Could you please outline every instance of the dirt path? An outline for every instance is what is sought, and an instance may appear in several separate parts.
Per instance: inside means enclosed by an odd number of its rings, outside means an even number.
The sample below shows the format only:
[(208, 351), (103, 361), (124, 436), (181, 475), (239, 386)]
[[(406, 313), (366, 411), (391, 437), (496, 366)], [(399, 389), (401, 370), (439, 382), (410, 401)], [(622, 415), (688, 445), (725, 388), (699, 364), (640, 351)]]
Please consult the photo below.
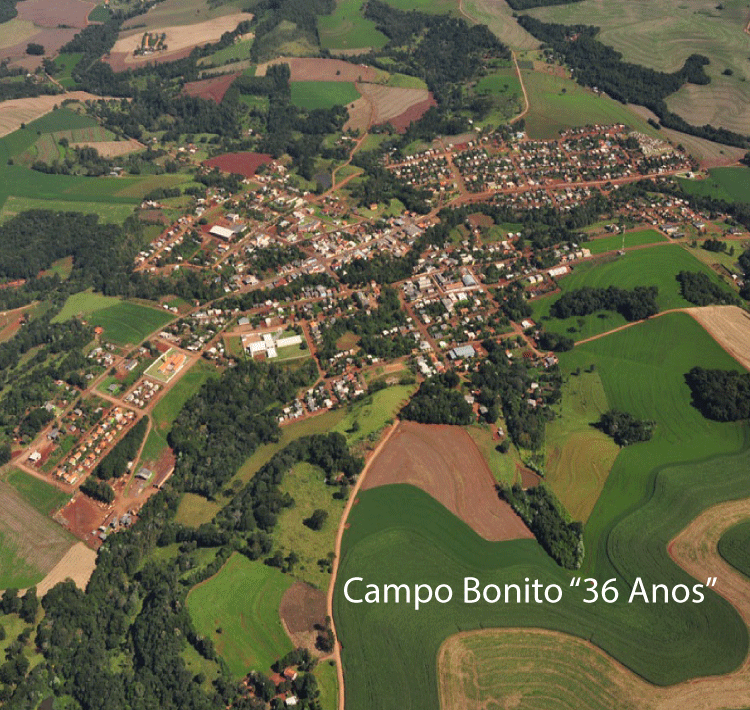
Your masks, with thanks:
[(370, 467), (397, 428), (393, 424), (388, 430), (378, 445), (372, 452), (364, 468), (360, 474), (350, 494), (339, 524), (335, 541), (334, 556), (331, 579), (326, 600), (327, 615), (331, 618), (331, 626), (336, 642), (334, 648), (333, 656), (336, 662), (338, 683), (338, 710), (345, 710), (344, 678), (339, 644), (333, 614), (333, 595), (336, 581), (340, 558), (342, 537), (347, 524), (347, 520), (363, 481)]
[(518, 64), (516, 52), (512, 50), (512, 56), (515, 68), (523, 94), (525, 107), (522, 112), (512, 119), (511, 119), (510, 123), (516, 122), (522, 118), (528, 113), (530, 106), (528, 96), (520, 68)]

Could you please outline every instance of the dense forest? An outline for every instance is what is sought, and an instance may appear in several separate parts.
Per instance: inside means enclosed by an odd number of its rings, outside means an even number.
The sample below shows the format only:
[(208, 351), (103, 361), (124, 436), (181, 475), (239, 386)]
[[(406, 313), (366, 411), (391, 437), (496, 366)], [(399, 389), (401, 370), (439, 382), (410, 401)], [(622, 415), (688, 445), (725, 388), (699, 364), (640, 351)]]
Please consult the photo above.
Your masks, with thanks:
[(510, 504), (514, 510), (524, 521), (546, 552), (561, 566), (568, 569), (580, 569), (584, 557), (583, 528), (581, 522), (567, 522), (563, 508), (551, 492), (542, 484), (525, 490), (517, 483), (511, 487), (501, 485), (498, 489), (500, 496)]
[(102, 460), (95, 469), (94, 474), (100, 479), (105, 480), (122, 477), (127, 471), (128, 463), (135, 459), (148, 429), (148, 418), (143, 416)]
[(707, 418), (722, 422), (742, 420), (750, 417), (750, 374), (733, 370), (729, 371), (694, 367), (686, 376), (686, 381), (691, 391), (693, 405)]
[(617, 312), (630, 322), (644, 319), (656, 314), (659, 310), (656, 300), (658, 293), (658, 287), (636, 287), (630, 291), (611, 286), (607, 288), (584, 287), (563, 294), (552, 306), (550, 312), (555, 318), (564, 319), (574, 316), (585, 316), (601, 310), (608, 310)]
[(750, 138), (724, 129), (708, 125), (694, 126), (669, 110), (666, 103), (666, 98), (680, 89), (685, 83), (707, 84), (711, 81), (704, 68), (709, 62), (707, 57), (696, 54), (689, 55), (680, 71), (666, 73), (623, 61), (622, 54), (595, 39), (600, 28), (584, 25), (568, 26), (543, 22), (524, 14), (518, 20), (519, 24), (537, 38), (551, 47), (573, 71), (576, 79), (582, 85), (596, 87), (622, 103), (635, 103), (645, 106), (655, 113), (665, 127), (670, 128), (718, 142), (739, 147), (750, 147)]
[(623, 447), (631, 444), (651, 440), (656, 422), (640, 420), (628, 413), (613, 410), (609, 410), (602, 415), (596, 426), (613, 439), (618, 445)]
[(435, 376), (426, 380), (420, 385), (419, 389), (400, 413), (401, 418), (427, 424), (438, 424), (467, 425), (476, 420), (472, 408), (459, 390), (455, 389), (459, 382), (458, 376), (452, 371), (444, 374)]
[(680, 271), (676, 277), (680, 285), (682, 296), (689, 302), (699, 306), (704, 306), (716, 304), (723, 305), (739, 305), (739, 299), (725, 288), (715, 283), (704, 272), (696, 272)]

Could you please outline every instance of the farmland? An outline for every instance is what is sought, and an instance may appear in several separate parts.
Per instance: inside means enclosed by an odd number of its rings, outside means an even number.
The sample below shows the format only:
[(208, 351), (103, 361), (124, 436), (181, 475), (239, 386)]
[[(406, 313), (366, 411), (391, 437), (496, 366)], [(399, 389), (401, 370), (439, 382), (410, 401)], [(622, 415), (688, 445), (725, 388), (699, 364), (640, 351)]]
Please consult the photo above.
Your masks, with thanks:
[(54, 322), (63, 322), (74, 317), (85, 317), (92, 313), (115, 305), (119, 303), (119, 299), (115, 297), (111, 297), (89, 291), (85, 291), (69, 296), (60, 312), (55, 317)]
[(219, 3), (211, 3), (212, 7), (207, 7), (204, 0), (165, 0), (154, 5), (145, 15), (140, 15), (124, 25), (123, 32), (131, 31), (136, 32), (143, 31), (154, 32), (159, 28), (171, 25), (191, 25), (196, 24), (196, 18), (202, 22), (227, 15), (236, 14), (246, 3), (241, 0), (229, 0)]
[(737, 524), (726, 531), (719, 541), (718, 548), (719, 554), (730, 564), (746, 576), (750, 578), (750, 521)]
[(70, 496), (53, 486), (18, 469), (13, 469), (8, 474), (5, 480), (18, 492), (25, 501), (31, 505), (40, 513), (44, 515), (49, 515), (64, 505)]
[(688, 311), (724, 349), (746, 369), (750, 370), (750, 355), (747, 349), (747, 343), (750, 336), (750, 315), (738, 306), (708, 306), (697, 308), (692, 308)]
[(272, 663), (293, 648), (283, 628), (278, 613), (279, 605), (284, 592), (293, 581), (279, 571), (260, 562), (252, 562), (236, 552), (216, 575), (193, 589), (187, 597), (187, 607), (198, 632), (212, 639), (217, 651), (227, 663), (232, 675), (239, 680), (252, 669), (268, 673)]
[[(657, 286), (659, 290), (657, 302), (661, 310), (689, 307), (693, 305), (682, 298), (676, 275), (683, 270), (704, 272), (714, 282), (723, 283), (710, 269), (697, 260), (688, 252), (676, 245), (667, 245), (628, 252), (624, 256), (607, 258), (603, 261), (591, 261), (578, 265), (571, 275), (563, 277), (559, 282), (562, 292), (566, 293), (585, 286), (595, 288), (613, 286), (625, 289), (631, 289), (638, 286)], [(608, 310), (582, 318), (555, 319), (549, 316), (551, 306), (560, 296), (556, 294), (539, 299), (533, 303), (533, 317), (538, 322), (543, 322), (546, 329), (560, 333), (568, 333), (576, 340), (584, 339), (607, 331), (626, 323), (624, 317)]]
[(330, 15), (319, 17), (318, 24), (321, 44), (322, 48), (332, 50), (370, 48), (377, 49), (382, 47), (388, 42), (387, 37), (378, 31), (374, 22), (365, 18), (361, 12), (362, 0), (340, 0), (336, 5), (334, 12)]
[[(750, 35), (742, 31), (747, 22), (746, 4), (735, 0), (710, 8), (698, 0), (679, 3), (665, 0), (648, 3), (619, 3), (615, 5), (605, 0), (587, 0), (583, 2), (533, 10), (530, 14), (543, 20), (571, 24), (583, 23), (600, 27), (599, 40), (623, 53), (625, 60), (664, 71), (677, 71), (692, 52), (707, 56), (712, 61), (707, 69), (712, 82), (704, 86), (688, 84), (668, 100), (669, 108), (696, 125), (708, 123), (743, 132), (750, 121), (749, 105), (750, 91), (743, 80), (747, 74), (746, 58), (750, 52)], [(730, 76), (723, 75), (722, 71), (728, 68), (734, 73)]]
[(681, 179), (680, 183), (684, 190), (691, 194), (705, 196), (730, 202), (750, 202), (750, 168), (744, 167), (728, 167), (726, 168), (714, 168), (709, 171), (709, 177), (704, 180), (695, 180)]
[[(422, 607), (419, 614), (401, 605), (349, 605), (341, 594), (341, 582), (357, 574), (376, 584), (395, 579), (405, 583), (452, 583), (456, 590), (467, 573), (484, 581), (518, 581), (526, 576), (566, 586), (568, 574), (550, 563), (533, 540), (492, 543), (483, 540), (425, 493), (408, 486), (385, 486), (363, 492), (352, 511), (344, 541), (334, 609), (337, 626), (343, 642), (348, 708), (392, 707), (395, 698), (415, 708), (438, 706), (434, 661), (442, 641), (454, 631), (490, 626), (531, 626), (563, 630), (589, 640), (640, 675), (656, 684), (669, 684), (698, 675), (728, 672), (738, 665), (748, 648), (747, 631), (727, 602), (712, 594), (697, 611), (683, 607), (616, 604), (588, 609), (566, 598), (553, 609), (546, 605), (464, 605), (459, 602)], [(673, 313), (578, 347), (563, 356), (563, 372), (595, 362), (609, 405), (657, 421), (653, 440), (621, 450), (587, 524), (585, 572), (598, 579), (642, 577), (667, 584), (690, 583), (690, 577), (669, 560), (667, 542), (704, 508), (745, 492), (744, 471), (750, 459), (741, 425), (708, 423), (689, 403), (691, 395), (682, 377), (692, 365), (728, 368), (734, 363), (688, 315)], [(375, 701), (366, 689), (373, 680), (370, 669), (379, 677), (387, 673), (393, 689)], [(397, 658), (425, 659), (403, 668)], [(355, 646), (346, 642), (350, 632), (361, 641)]]
[(291, 99), (293, 104), (307, 110), (320, 109), (328, 109), (334, 106), (345, 106), (359, 98), (360, 94), (351, 83), (329, 81), (331, 82), (300, 82), (291, 82)]
[(623, 233), (625, 234), (607, 236), (594, 239), (584, 245), (595, 255), (624, 248), (626, 249), (638, 246), (668, 241), (667, 237), (652, 229), (646, 229)]

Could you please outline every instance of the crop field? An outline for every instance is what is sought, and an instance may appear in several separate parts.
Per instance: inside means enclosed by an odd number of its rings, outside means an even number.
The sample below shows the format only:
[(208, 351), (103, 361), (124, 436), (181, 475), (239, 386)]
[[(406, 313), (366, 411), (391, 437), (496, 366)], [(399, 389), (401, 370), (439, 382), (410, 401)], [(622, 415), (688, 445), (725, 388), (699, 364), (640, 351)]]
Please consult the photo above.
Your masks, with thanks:
[[(6, 200), (0, 211), (0, 221), (6, 220), (26, 210), (38, 209), (58, 211), (72, 211), (98, 215), (102, 223), (121, 224), (134, 212), (135, 204), (122, 204), (105, 202), (85, 201), (71, 201), (51, 199), (36, 199), (32, 197), (18, 197), (11, 195)], [(117, 145), (128, 145), (124, 143)]]
[(239, 680), (252, 669), (268, 674), (272, 663), (292, 649), (292, 645), (281, 624), (278, 609), (284, 592), (292, 583), (292, 579), (278, 570), (235, 553), (215, 576), (195, 587), (187, 596), (187, 608), (198, 632), (212, 639), (217, 651), (226, 662), (232, 675)]
[(70, 295), (60, 311), (53, 319), (52, 323), (63, 322), (77, 316), (81, 317), (85, 317), (94, 312), (100, 310), (119, 304), (120, 298), (105, 296), (89, 290)]
[[(317, 563), (319, 559), (324, 559), (333, 552), (337, 527), (346, 501), (332, 498), (335, 487), (326, 485), (323, 471), (318, 467), (305, 463), (299, 463), (285, 474), (280, 489), (282, 493), (288, 493), (295, 499), (295, 506), (284, 510), (279, 514), (278, 521), (274, 534), (277, 549), (281, 549), (286, 554), (292, 550), (301, 558), (293, 573), (295, 577), (321, 590), (326, 590), (330, 580), (330, 574), (321, 570)], [(328, 517), (320, 530), (314, 531), (301, 522), (310, 516), (317, 508), (328, 512)]]
[(720, 538), (718, 546), (718, 551), (721, 557), (747, 577), (750, 577), (750, 521), (745, 521), (732, 527)]
[(538, 47), (539, 43), (534, 37), (523, 29), (513, 18), (514, 13), (507, 3), (494, 0), (465, 0), (462, 4), (462, 14), (477, 23), (486, 24), (493, 33), (505, 44), (513, 50), (530, 50)]
[(707, 306), (705, 307), (696, 307), (689, 309), (690, 315), (695, 318), (720, 345), (746, 369), (750, 370), (750, 355), (746, 344), (750, 341), (750, 315), (744, 310), (737, 306)]
[(31, 505), (40, 513), (44, 515), (49, 515), (61, 507), (69, 500), (70, 496), (57, 488), (18, 469), (13, 469), (8, 474), (5, 480), (18, 492), (25, 501)]
[[(748, 74), (747, 58), (750, 53), (750, 35), (742, 31), (748, 21), (746, 3), (739, 0), (730, 0), (719, 7), (696, 0), (661, 0), (613, 5), (605, 0), (588, 0), (561, 6), (534, 9), (529, 13), (543, 20), (568, 24), (584, 23), (602, 28), (597, 39), (623, 53), (625, 60), (664, 71), (677, 71), (691, 53), (706, 55), (712, 61), (707, 70), (712, 82), (706, 86), (686, 85), (668, 101), (669, 108), (696, 125), (709, 123), (737, 131), (743, 131), (750, 122), (750, 89), (744, 81)], [(733, 70), (733, 76), (722, 76), (723, 69)]]
[(173, 318), (172, 314), (138, 304), (121, 301), (117, 304), (92, 313), (87, 320), (90, 325), (104, 327), (104, 338), (121, 345), (136, 344), (143, 340), (151, 333), (159, 329)]
[(668, 241), (667, 237), (653, 229), (645, 229), (621, 234), (615, 234), (593, 239), (583, 245), (587, 248), (595, 255), (610, 251)]
[[(124, 25), (123, 32), (154, 32), (159, 28), (169, 25), (191, 25), (196, 24), (196, 20), (203, 22), (224, 16), (238, 13), (247, 3), (242, 0), (229, 0), (210, 4), (214, 7), (207, 7), (205, 0), (165, 0), (156, 4), (144, 15), (139, 15)], [(251, 19), (250, 14), (244, 19)]]
[(730, 202), (750, 202), (750, 168), (744, 167), (728, 167), (724, 168), (714, 168), (709, 171), (709, 176), (706, 180), (680, 179), (680, 185), (687, 192), (691, 194), (705, 196)]
[(291, 97), (292, 103), (306, 110), (311, 110), (320, 108), (327, 109), (337, 106), (345, 106), (360, 98), (360, 94), (351, 83), (329, 81), (325, 82), (308, 81), (310, 82), (291, 82)]
[[(395, 702), (415, 708), (438, 707), (435, 661), (442, 641), (454, 632), (486, 627), (534, 627), (561, 630), (589, 640), (648, 681), (667, 685), (699, 675), (726, 673), (738, 666), (748, 648), (747, 629), (727, 602), (711, 592), (699, 609), (665, 605), (625, 604), (587, 606), (566, 595), (558, 605), (462, 604), (461, 581), (466, 574), (487, 582), (506, 583), (535, 578), (567, 587), (570, 574), (557, 567), (533, 541), (486, 542), (428, 495), (410, 486), (394, 485), (363, 491), (350, 516), (344, 539), (334, 607), (337, 627), (342, 640), (348, 708), (391, 708)], [(633, 580), (638, 574), (647, 582), (692, 584), (691, 578), (670, 560), (667, 543), (707, 506), (748, 494), (745, 472), (750, 456), (742, 424), (709, 423), (690, 404), (690, 393), (682, 377), (691, 366), (730, 368), (734, 361), (686, 314), (673, 314), (649, 321), (564, 353), (561, 362), (564, 372), (595, 362), (609, 405), (657, 422), (653, 440), (621, 450), (586, 527), (585, 575), (601, 579)], [(452, 583), (456, 596), (451, 603), (422, 606), (418, 614), (405, 605), (352, 605), (342, 597), (343, 580), (360, 575), (369, 583)], [(389, 691), (375, 698), (368, 689), (380, 678), (389, 677)], [(398, 659), (411, 658), (405, 666)], [(356, 636), (358, 644), (346, 643)]]
[[(715, 283), (724, 284), (717, 275), (678, 245), (666, 245), (629, 252), (619, 257), (606, 257), (601, 261), (590, 261), (576, 265), (573, 273), (560, 279), (559, 284), (564, 293), (583, 287), (602, 287), (615, 286), (625, 289), (631, 289), (637, 286), (657, 286), (659, 290), (657, 302), (661, 310), (690, 307), (694, 305), (682, 298), (676, 275), (683, 270), (703, 272)], [(549, 316), (551, 306), (561, 294), (554, 294), (533, 302), (533, 318), (548, 330), (569, 335), (575, 340), (585, 339), (627, 323), (623, 316), (611, 311), (604, 311), (581, 318), (573, 317), (561, 320)]]
[(496, 541), (528, 538), (532, 535), (520, 519), (505, 502), (500, 500), (495, 491), (495, 479), (468, 433), (462, 427), (426, 425), (403, 421), (399, 423), (394, 433), (372, 463), (362, 486), (362, 491), (391, 484), (409, 484), (423, 490), (467, 524), (484, 539)]
[(252, 35), (243, 35), (243, 37), (251, 37), (248, 39), (243, 39), (229, 46), (219, 50), (208, 56), (200, 59), (197, 65), (202, 66), (206, 64), (223, 65), (231, 62), (233, 66), (236, 62), (249, 59), (250, 55), (250, 51), (253, 43)]
[(578, 376), (568, 375), (562, 388), (561, 415), (548, 424), (546, 431), (546, 447), (545, 480), (575, 520), (586, 521), (600, 494), (620, 449), (609, 436), (592, 426), (609, 408), (605, 391), (599, 373), (582, 371)]
[(530, 105), (529, 112), (525, 115), (526, 131), (531, 138), (548, 139), (556, 138), (561, 131), (571, 127), (582, 126), (598, 123), (603, 124), (623, 123), (650, 136), (658, 133), (647, 124), (645, 120), (629, 110), (626, 106), (609, 98), (599, 96), (569, 79), (531, 70), (521, 69)]
[(331, 50), (369, 48), (377, 49), (383, 47), (389, 39), (376, 29), (376, 23), (365, 18), (360, 10), (364, 0), (339, 0), (334, 11), (331, 15), (323, 15), (318, 18), (318, 26), (321, 44), (322, 48)]
[(186, 83), (182, 91), (187, 95), (213, 100), (217, 103), (220, 103), (233, 82), (241, 74), (238, 72), (233, 74), (228, 74), (213, 78), (203, 79), (198, 81)]
[[(14, 587), (23, 588), (39, 583), (73, 544), (74, 538), (60, 526), (36, 508), (50, 501), (35, 486), (22, 483), (23, 493), (8, 483), (0, 481), (0, 588)], [(26, 500), (26, 496), (33, 500), (33, 504)]]
[(24, 0), (18, 8), (18, 17), (23, 20), (30, 20), (40, 27), (57, 27), (64, 24), (66, 27), (83, 28), (87, 25), (87, 19), (95, 4), (84, 0), (64, 0), (50, 4), (47, 0)]

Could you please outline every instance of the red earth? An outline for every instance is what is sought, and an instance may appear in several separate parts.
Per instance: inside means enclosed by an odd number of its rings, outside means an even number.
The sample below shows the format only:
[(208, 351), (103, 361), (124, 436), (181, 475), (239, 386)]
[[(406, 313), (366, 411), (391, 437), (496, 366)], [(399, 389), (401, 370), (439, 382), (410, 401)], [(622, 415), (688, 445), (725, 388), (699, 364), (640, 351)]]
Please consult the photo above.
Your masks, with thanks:
[(389, 120), (398, 133), (404, 133), (410, 124), (415, 121), (420, 119), (430, 108), (438, 105), (430, 91), (429, 98), (411, 106), (408, 110), (398, 116)]
[(202, 164), (208, 167), (216, 167), (223, 172), (239, 174), (248, 178), (254, 176), (258, 168), (262, 165), (272, 162), (272, 157), (267, 154), (248, 152), (242, 152), (238, 153), (229, 153), (209, 159)]
[(229, 74), (188, 83), (184, 86), (183, 93), (187, 95), (207, 99), (220, 103), (229, 88), (236, 78), (241, 75), (239, 71), (238, 73)]

